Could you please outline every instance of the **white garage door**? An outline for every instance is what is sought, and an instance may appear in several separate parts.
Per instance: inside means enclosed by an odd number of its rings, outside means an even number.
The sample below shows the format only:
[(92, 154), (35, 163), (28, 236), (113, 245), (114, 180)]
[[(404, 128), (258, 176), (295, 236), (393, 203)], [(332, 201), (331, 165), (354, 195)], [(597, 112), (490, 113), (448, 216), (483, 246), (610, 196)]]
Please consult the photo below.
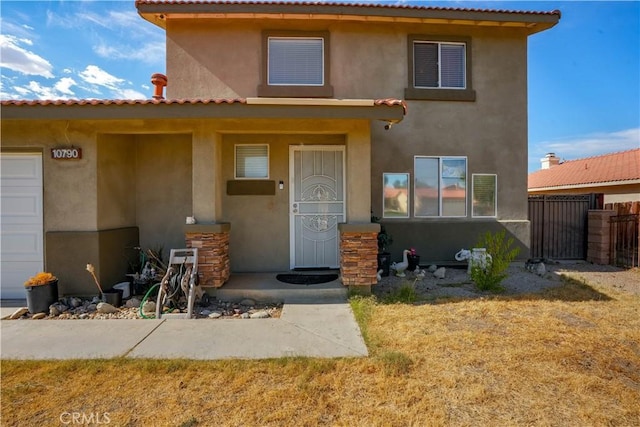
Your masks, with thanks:
[(0, 195), (1, 199), (0, 212), (1, 217), (0, 290), (0, 299), (27, 298), (23, 283), (30, 277), (43, 270), (44, 261), (43, 244), (43, 199), (42, 156), (38, 154), (24, 154), (2, 153), (0, 157), (0, 168), (1, 182)]

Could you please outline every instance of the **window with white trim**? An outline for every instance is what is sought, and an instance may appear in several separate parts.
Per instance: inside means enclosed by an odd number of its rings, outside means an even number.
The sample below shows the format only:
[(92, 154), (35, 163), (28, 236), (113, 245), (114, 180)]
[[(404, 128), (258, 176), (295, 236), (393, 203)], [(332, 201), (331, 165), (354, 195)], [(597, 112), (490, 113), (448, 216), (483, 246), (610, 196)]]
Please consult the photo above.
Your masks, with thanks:
[(467, 217), (467, 182), (466, 178), (467, 172), (467, 157), (442, 157), (414, 156), (414, 216), (419, 217)]
[(497, 174), (472, 174), (472, 217), (497, 217)]
[(435, 42), (431, 41), (413, 41), (414, 75), (414, 88), (431, 88), (466, 89), (466, 64), (465, 66), (466, 47), (466, 43)]
[(235, 146), (235, 179), (269, 179), (269, 148), (268, 144), (239, 144)]

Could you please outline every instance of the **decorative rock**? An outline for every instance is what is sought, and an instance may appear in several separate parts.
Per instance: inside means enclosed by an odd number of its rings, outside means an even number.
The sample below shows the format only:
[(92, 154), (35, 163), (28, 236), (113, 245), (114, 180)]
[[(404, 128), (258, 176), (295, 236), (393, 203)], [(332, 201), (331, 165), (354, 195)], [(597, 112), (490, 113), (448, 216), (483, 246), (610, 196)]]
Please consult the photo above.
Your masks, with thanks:
[(115, 313), (119, 312), (119, 309), (110, 304), (105, 302), (100, 302), (102, 303), (97, 304), (96, 311), (99, 313), (107, 314), (108, 313)]
[(248, 319), (250, 318), (250, 314), (246, 312), (244, 313), (242, 313), (241, 316), (242, 319)]
[(537, 275), (542, 277), (543, 276), (546, 274), (546, 268), (544, 263), (540, 262), (537, 266), (535, 272)]
[(98, 296), (94, 296), (92, 300), (91, 301), (92, 304), (97, 304), (101, 302), (101, 300)]
[(42, 312), (43, 313), (38, 313), (33, 315), (32, 318), (33, 320), (37, 320), (42, 319), (47, 317), (47, 314)]
[(87, 319), (89, 316), (89, 314), (87, 313), (83, 313), (78, 316), (79, 319)]
[(50, 304), (49, 311), (50, 315), (55, 316), (65, 312), (69, 309), (66, 305), (60, 302), (56, 302), (51, 305)]
[(28, 312), (28, 308), (24, 307), (17, 309), (16, 311), (9, 316), (9, 319), (13, 320), (17, 319), (21, 317)]
[(86, 308), (86, 312), (92, 312), (96, 311), (97, 307), (97, 304), (95, 303), (90, 303)]
[(211, 314), (211, 311), (207, 309), (205, 309), (201, 311), (200, 314), (204, 316), (209, 316), (207, 315)]
[(428, 271), (431, 273), (433, 273), (439, 268), (435, 265), (431, 265), (428, 267)]
[(267, 318), (270, 317), (269, 313), (268, 313), (265, 311), (259, 311), (250, 315), (250, 318), (255, 319)]
[(256, 301), (252, 299), (248, 298), (247, 299), (243, 299), (239, 304), (242, 306), (254, 306), (256, 305)]
[(208, 316), (210, 318), (218, 318), (222, 316), (222, 313), (214, 311), (215, 312), (211, 312)]
[(147, 300), (144, 304), (142, 309), (144, 313), (155, 313), (156, 309), (156, 303), (152, 301)]
[(82, 304), (82, 299), (75, 297), (71, 297), (69, 300), (69, 306), (73, 307), (74, 308), (80, 307)]
[(138, 308), (140, 305), (141, 301), (134, 297), (126, 301), (125, 306), (127, 308)]
[(433, 272), (433, 276), (438, 279), (444, 279), (446, 270), (445, 267), (440, 267)]

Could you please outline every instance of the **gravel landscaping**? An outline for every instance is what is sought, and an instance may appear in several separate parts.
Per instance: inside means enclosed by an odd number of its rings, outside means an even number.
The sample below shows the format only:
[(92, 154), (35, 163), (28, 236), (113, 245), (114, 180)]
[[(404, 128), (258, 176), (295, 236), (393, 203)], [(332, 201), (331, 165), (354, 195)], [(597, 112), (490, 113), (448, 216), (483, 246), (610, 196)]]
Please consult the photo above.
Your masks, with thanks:
[[(518, 295), (542, 292), (547, 289), (559, 286), (563, 283), (563, 275), (582, 281), (588, 284), (596, 284), (640, 295), (640, 272), (639, 268), (631, 269), (623, 269), (611, 266), (591, 264), (583, 261), (569, 262), (559, 262), (547, 261), (544, 265), (544, 273), (538, 274), (535, 265), (530, 268), (526, 268), (524, 263), (514, 263), (507, 269), (508, 277), (501, 283), (506, 290), (498, 295)], [(445, 277), (441, 279), (437, 278), (431, 273), (425, 270), (417, 275), (413, 272), (406, 272), (405, 278), (393, 276), (383, 277), (378, 284), (372, 287), (372, 293), (383, 300), (407, 285), (414, 287), (418, 300), (435, 300), (441, 298), (480, 298), (497, 294), (491, 292), (479, 291), (471, 280), (465, 268), (445, 268)]]

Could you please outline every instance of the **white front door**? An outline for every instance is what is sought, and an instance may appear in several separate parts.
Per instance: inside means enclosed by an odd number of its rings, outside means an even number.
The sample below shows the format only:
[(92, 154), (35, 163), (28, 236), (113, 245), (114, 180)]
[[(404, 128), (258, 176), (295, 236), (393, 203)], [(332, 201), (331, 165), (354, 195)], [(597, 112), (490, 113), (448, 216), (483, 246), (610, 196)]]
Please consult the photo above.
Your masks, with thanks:
[(43, 201), (42, 156), (38, 154), (24, 154), (2, 153), (0, 157), (1, 186), (0, 191), (1, 200), (0, 209), (0, 216), (1, 228), (0, 234), (1, 244), (0, 261), (0, 297), (4, 299), (27, 298), (23, 283), (30, 277), (42, 271), (44, 262), (43, 237)]
[(339, 268), (339, 239), (338, 224), (345, 221), (345, 153), (344, 146), (290, 146), (290, 225), (291, 247), (290, 264), (291, 268)]

